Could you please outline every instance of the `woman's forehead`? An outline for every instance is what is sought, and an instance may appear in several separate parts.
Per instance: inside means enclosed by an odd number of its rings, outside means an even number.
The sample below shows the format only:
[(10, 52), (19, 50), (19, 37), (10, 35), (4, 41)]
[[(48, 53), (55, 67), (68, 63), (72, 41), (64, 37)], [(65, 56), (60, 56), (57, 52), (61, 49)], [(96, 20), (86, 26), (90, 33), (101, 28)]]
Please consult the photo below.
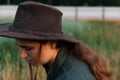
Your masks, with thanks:
[(33, 41), (20, 39), (15, 39), (17, 45), (18, 44), (37, 44), (41, 42), (39, 42)]
[(31, 40), (19, 39), (15, 39), (16, 43), (19, 44), (17, 43), (24, 44), (34, 44), (47, 43), (56, 43), (58, 41), (37, 41)]

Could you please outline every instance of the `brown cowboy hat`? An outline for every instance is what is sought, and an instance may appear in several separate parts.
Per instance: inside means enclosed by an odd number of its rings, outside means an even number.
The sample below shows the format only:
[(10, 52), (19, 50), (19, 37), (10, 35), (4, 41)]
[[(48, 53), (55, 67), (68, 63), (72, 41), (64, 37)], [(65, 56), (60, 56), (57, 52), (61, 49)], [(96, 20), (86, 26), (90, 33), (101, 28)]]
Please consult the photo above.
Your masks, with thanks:
[(49, 5), (41, 4), (43, 3), (33, 2), (24, 2), (20, 4), (19, 4), (14, 21), (12, 24), (0, 24), (0, 36), (2, 36), (14, 38), (26, 39), (33, 40), (58, 40), (67, 41), (73, 43), (77, 43), (79, 42), (75, 39), (67, 35), (62, 32), (61, 23), (62, 17), (61, 19), (62, 15), (62, 12), (55, 8)]

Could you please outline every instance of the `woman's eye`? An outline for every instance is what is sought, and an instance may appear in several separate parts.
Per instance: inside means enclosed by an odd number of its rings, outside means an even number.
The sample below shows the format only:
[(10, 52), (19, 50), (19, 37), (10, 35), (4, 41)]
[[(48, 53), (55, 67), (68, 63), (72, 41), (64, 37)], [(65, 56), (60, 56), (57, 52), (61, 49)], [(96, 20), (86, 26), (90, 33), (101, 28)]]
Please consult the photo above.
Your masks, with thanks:
[(32, 47), (27, 47), (24, 49), (28, 51), (32, 50)]
[(30, 46), (19, 46), (19, 47), (28, 51), (32, 50), (34, 48)]

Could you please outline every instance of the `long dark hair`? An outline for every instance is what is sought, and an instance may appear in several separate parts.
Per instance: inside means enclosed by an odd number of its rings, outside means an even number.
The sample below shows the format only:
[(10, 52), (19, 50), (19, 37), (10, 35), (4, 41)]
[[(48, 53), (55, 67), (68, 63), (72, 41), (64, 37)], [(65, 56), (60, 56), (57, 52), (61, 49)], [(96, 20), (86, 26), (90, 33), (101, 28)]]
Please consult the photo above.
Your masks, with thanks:
[(66, 42), (58, 41), (57, 44), (58, 49), (59, 48), (63, 46), (61, 45), (67, 45), (65, 46), (69, 47), (69, 49), (73, 51), (74, 56), (78, 59), (86, 63), (87, 63), (87, 64), (89, 67), (92, 73), (95, 75), (96, 79), (97, 80), (113, 80), (112, 72), (111, 69), (106, 61), (103, 57), (98, 54), (95, 53), (97, 52), (95, 52), (82, 43), (81, 42), (76, 44), (74, 44)]
[(44, 41), (39, 41), (43, 44), (44, 44), (48, 42), (52, 43), (51, 44), (55, 42), (57, 43), (56, 48), (60, 48), (59, 49), (63, 47), (64, 46), (68, 46), (66, 47), (70, 50), (68, 51), (72, 51), (74, 56), (79, 60), (83, 61), (83, 62), (87, 63), (87, 64), (89, 67), (92, 73), (95, 75), (96, 79), (97, 80), (113, 80), (112, 70), (111, 69), (106, 61), (103, 57), (103, 56), (100, 55), (95, 52), (91, 49), (81, 42), (77, 43), (76, 44), (64, 41), (60, 41), (48, 40), (42, 40)]

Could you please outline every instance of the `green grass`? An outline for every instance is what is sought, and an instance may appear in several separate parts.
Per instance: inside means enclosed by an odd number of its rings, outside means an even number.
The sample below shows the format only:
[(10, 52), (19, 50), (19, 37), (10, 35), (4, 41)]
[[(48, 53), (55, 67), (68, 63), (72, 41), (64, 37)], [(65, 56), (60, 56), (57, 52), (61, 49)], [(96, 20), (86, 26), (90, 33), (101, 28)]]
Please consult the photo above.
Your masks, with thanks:
[(1, 20), (0, 18), (0, 24), (3, 23), (9, 23), (13, 22), (13, 19), (3, 19)]
[[(93, 49), (100, 54), (104, 55), (106, 59), (110, 64), (110, 65), (112, 68), (115, 75), (115, 80), (120, 80), (120, 67), (119, 69), (120, 63), (120, 59), (119, 61), (120, 55), (120, 23), (111, 22), (95, 21), (88, 22), (82, 21), (62, 20), (64, 21), (62, 22), (64, 33), (66, 33), (72, 36), (81, 41), (89, 46)], [(29, 78), (29, 73), (28, 66), (26, 61), (19, 58), (19, 51), (17, 47), (14, 43), (14, 39), (7, 38), (1, 37), (0, 38), (0, 72), (0, 79), (3, 80), (16, 80), (16, 76), (17, 78), (17, 80), (28, 80)], [(44, 75), (45, 77), (45, 74), (42, 67), (41, 69), (40, 67), (40, 74), (39, 76), (44, 79), (39, 79), (41, 80), (45, 80)], [(0, 23), (12, 22), (14, 20), (10, 20), (11, 19), (7, 20), (0, 20)], [(41, 74), (41, 72), (42, 72), (44, 73)]]
[[(94, 22), (96, 21), (92, 22), (73, 22), (73, 21), (71, 22), (70, 20), (68, 23), (68, 21), (64, 21), (63, 24), (65, 32), (72, 36), (77, 38), (79, 40), (84, 42), (90, 46), (91, 46), (97, 50), (106, 49), (108, 53), (112, 51), (115, 51), (120, 49), (120, 45), (118, 44), (120, 41), (120, 23), (106, 22), (99, 22), (101, 21), (97, 22), (98, 21)], [(72, 23), (72, 22), (76, 25), (74, 26)], [(67, 24), (65, 23), (67, 22)]]

